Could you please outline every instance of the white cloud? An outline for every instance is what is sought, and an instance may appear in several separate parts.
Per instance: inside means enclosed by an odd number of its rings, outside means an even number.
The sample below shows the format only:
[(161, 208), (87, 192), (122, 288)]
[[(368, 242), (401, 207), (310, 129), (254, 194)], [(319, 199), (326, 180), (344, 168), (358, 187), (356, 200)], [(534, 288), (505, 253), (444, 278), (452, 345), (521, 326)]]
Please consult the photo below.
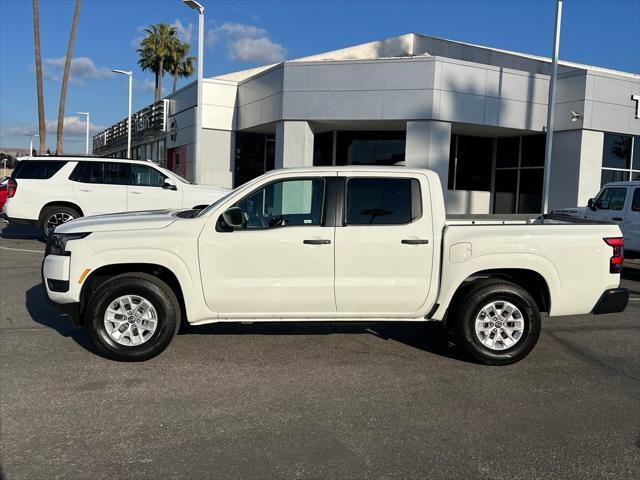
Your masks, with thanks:
[(224, 43), (230, 58), (237, 61), (252, 63), (275, 63), (283, 60), (286, 54), (286, 50), (283, 45), (277, 43), (272, 41), (267, 31), (263, 28), (252, 25), (240, 23), (231, 23), (229, 22), (215, 27), (207, 32), (206, 41), (209, 48), (219, 43)]
[(234, 41), (228, 46), (230, 57), (235, 60), (239, 60), (245, 62), (255, 62), (276, 63), (282, 61), (285, 55), (285, 50), (283, 46), (273, 42), (268, 37), (261, 37), (257, 38), (242, 38)]
[(194, 29), (194, 24), (190, 22), (185, 27), (182, 23), (178, 18), (172, 25), (176, 30), (177, 34), (181, 41), (192, 44)]
[[(111, 77), (113, 74), (110, 69), (97, 66), (91, 58), (85, 57), (77, 57), (71, 59), (70, 76), (70, 82), (79, 85), (85, 84), (89, 80), (98, 80)], [(62, 79), (65, 60), (65, 56), (58, 58), (45, 58), (42, 63), (43, 76), (54, 81), (59, 81)]]
[[(63, 134), (65, 139), (81, 138), (84, 139), (86, 134), (86, 118), (82, 116), (73, 115), (64, 117), (64, 127)], [(7, 133), (11, 135), (20, 135), (38, 132), (38, 124), (26, 125), (16, 126), (8, 129)], [(45, 123), (48, 139), (55, 137), (57, 130), (57, 119), (47, 119)], [(90, 122), (90, 136), (106, 128), (106, 127), (98, 125)]]

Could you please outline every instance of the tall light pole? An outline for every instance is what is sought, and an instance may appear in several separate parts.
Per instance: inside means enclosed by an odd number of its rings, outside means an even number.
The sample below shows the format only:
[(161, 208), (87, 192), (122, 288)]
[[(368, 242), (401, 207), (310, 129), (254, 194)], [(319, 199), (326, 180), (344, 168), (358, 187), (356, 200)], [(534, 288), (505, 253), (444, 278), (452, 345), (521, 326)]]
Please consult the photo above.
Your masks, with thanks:
[(90, 117), (90, 113), (88, 112), (75, 112), (79, 115), (83, 115), (86, 116), (86, 141), (85, 156), (89, 156), (89, 135)]
[(39, 134), (29, 133), (24, 133), (24, 135), (29, 137), (30, 139), (29, 144), (30, 142), (29, 156), (32, 156), (33, 154), (33, 137), (39, 137)]
[(200, 182), (201, 158), (201, 149), (200, 142), (202, 123), (203, 97), (203, 67), (204, 45), (204, 7), (195, 0), (182, 0), (186, 5), (192, 9), (198, 11), (198, 41), (197, 64), (197, 88), (196, 111), (195, 149), (195, 158), (196, 168), (195, 177), (196, 183)]
[(552, 155), (555, 107), (556, 99), (556, 82), (558, 70), (558, 62), (560, 38), (562, 9), (562, 0), (557, 0), (556, 5), (555, 27), (554, 36), (552, 64), (552, 73), (550, 79), (548, 102), (548, 112), (547, 117), (545, 157), (543, 197), (543, 214), (547, 214), (549, 206), (549, 193)]
[(112, 72), (129, 76), (128, 77), (128, 116), (127, 127), (128, 131), (127, 138), (127, 158), (131, 158), (131, 126), (132, 104), (132, 71), (128, 71), (115, 69), (112, 69)]

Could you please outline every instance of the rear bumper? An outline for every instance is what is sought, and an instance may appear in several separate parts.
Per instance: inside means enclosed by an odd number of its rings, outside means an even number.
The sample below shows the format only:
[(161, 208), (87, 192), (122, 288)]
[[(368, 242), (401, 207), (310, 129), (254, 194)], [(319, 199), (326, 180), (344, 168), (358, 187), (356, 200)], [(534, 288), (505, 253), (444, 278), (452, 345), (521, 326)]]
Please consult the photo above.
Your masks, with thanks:
[(629, 298), (629, 290), (625, 288), (616, 288), (614, 289), (610, 289), (604, 292), (598, 301), (592, 312), (594, 314), (601, 314), (616, 313), (624, 311), (628, 304)]

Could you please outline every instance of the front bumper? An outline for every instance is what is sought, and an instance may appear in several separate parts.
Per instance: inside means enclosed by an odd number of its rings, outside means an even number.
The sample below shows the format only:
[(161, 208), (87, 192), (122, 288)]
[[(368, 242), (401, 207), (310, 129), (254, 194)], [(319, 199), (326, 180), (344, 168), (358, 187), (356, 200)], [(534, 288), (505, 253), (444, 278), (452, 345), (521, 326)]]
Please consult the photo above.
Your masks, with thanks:
[[(48, 255), (42, 262), (41, 273), (42, 287), (46, 298), (49, 304), (56, 308), (62, 315), (66, 316), (71, 320), (74, 325), (82, 325), (80, 302), (60, 303), (53, 299), (61, 300), (61, 296), (68, 291), (68, 281), (53, 280), (53, 282), (67, 283), (67, 290), (64, 292), (56, 292), (51, 289), (52, 279), (45, 277), (45, 270), (51, 272), (51, 263), (47, 266), (46, 258), (52, 256)], [(68, 301), (68, 298), (62, 297), (63, 299)], [(55, 258), (53, 262), (58, 263)]]
[(594, 308), (592, 313), (597, 315), (599, 314), (618, 313), (624, 311), (628, 304), (629, 300), (629, 290), (625, 288), (616, 288), (614, 289), (610, 289), (604, 292)]

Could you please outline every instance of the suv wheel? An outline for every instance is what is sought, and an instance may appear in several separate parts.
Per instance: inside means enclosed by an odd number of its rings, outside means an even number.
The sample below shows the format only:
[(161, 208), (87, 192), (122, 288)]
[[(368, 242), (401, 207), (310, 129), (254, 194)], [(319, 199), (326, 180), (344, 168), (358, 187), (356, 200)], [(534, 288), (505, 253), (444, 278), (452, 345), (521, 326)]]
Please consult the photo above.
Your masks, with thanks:
[(477, 289), (471, 288), (455, 308), (452, 321), (455, 322), (456, 343), (467, 356), (478, 362), (490, 365), (505, 365), (515, 363), (528, 355), (537, 343), (541, 327), (540, 313), (536, 303), (529, 293), (515, 284), (504, 281), (480, 284)]
[(102, 284), (90, 297), (87, 307), (85, 319), (89, 337), (98, 350), (110, 358), (121, 361), (143, 361), (154, 357), (164, 350), (176, 334), (180, 325), (180, 309), (178, 301), (172, 289), (160, 279), (144, 273), (132, 273), (117, 276)]
[(76, 209), (65, 206), (51, 206), (44, 209), (41, 214), (40, 223), (44, 237), (47, 238), (55, 229), (58, 226), (69, 221), (82, 216)]

